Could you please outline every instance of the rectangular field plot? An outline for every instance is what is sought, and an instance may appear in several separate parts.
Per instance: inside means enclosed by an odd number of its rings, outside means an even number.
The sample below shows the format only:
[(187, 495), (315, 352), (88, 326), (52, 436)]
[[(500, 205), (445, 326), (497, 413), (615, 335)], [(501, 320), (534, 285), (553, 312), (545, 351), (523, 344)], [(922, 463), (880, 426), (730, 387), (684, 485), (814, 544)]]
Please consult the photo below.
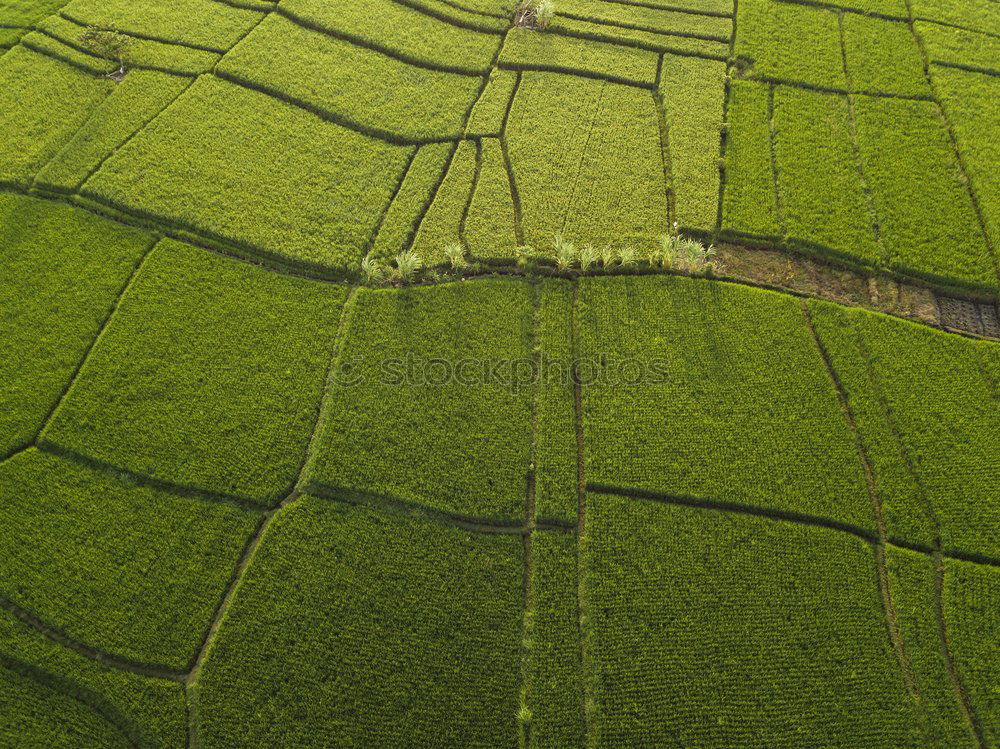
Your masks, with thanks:
[(913, 0), (912, 5), (913, 17), (918, 20), (928, 20), (965, 28), (975, 31), (996, 34), (1000, 28), (1000, 7), (995, 0)]
[(872, 192), (883, 241), (889, 254), (889, 265), (894, 270), (935, 280), (993, 289), (997, 287), (996, 270), (947, 132), (936, 104), (930, 102), (861, 96), (854, 100), (862, 166)]
[(394, 146), (322, 120), (314, 114), (254, 91), (208, 76), (201, 78), (146, 128), (113, 155), (83, 187), (84, 194), (122, 208), (190, 228), (275, 257), (283, 261), (346, 272), (356, 266), (406, 163), (411, 148)]
[(4, 135), (0, 142), (0, 183), (27, 187), (36, 173), (55, 155), (85, 121), (92, 111), (114, 88), (114, 82), (87, 73), (62, 62), (18, 46), (0, 57), (0, 130)]
[(537, 319), (536, 346), (540, 362), (535, 421), (535, 515), (540, 522), (553, 521), (575, 526), (578, 519), (578, 478), (575, 405), (571, 366), (574, 354), (572, 327), (574, 288), (569, 281), (547, 279), (542, 282)]
[(886, 550), (886, 567), (890, 593), (898, 623), (899, 631), (914, 678), (913, 683), (921, 702), (922, 719), (919, 724), (924, 727), (927, 746), (956, 747), (970, 745), (970, 731), (962, 713), (960, 703), (951, 685), (947, 662), (942, 647), (937, 615), (934, 560), (932, 556), (890, 546)]
[(148, 234), (100, 219), (77, 208), (27, 197), (0, 195), (0, 265), (4, 269), (0, 282), (0, 376), (0, 459), (31, 443), (49, 415), (99, 331), (131, 273), (152, 243)]
[(462, 27), (390, 0), (347, 0), (333, 4), (325, 0), (283, 0), (279, 12), (306, 25), (375, 49), (393, 54), (401, 59), (441, 70), (483, 74), (488, 70), (502, 39), (501, 35)]
[[(729, 52), (729, 40), (723, 41), (670, 33), (663, 33), (584, 20), (557, 15), (549, 28), (554, 32), (584, 39), (613, 43), (661, 52), (707, 57), (721, 61), (727, 60)], [(726, 19), (727, 24), (732, 22)]]
[(589, 663), (588, 683), (594, 704), (592, 732), (604, 746), (920, 746), (913, 704), (906, 691), (896, 654), (887, 634), (872, 547), (856, 537), (833, 530), (745, 515), (588, 493), (583, 566), (585, 664)]
[(946, 551), (1000, 557), (1000, 509), (992, 500), (1000, 480), (1000, 392), (994, 383), (1000, 380), (1000, 358), (995, 354), (996, 344), (970, 340), (886, 316), (816, 302), (810, 305), (817, 330), (844, 387), (872, 464), (890, 535), (915, 545), (931, 546), (933, 536), (939, 533)]
[(136, 486), (113, 476), (33, 449), (9, 459), (0, 468), (0, 548), (5, 562), (0, 572), (0, 595), (71, 638), (100, 650), (143, 663), (158, 664), (183, 672), (192, 662), (246, 542), (259, 517), (228, 503), (199, 500)]
[(541, 34), (527, 29), (513, 29), (506, 37), (499, 59), (499, 64), (504, 67), (527, 70), (538, 70), (578, 74), (603, 79), (608, 81), (652, 87), (656, 79), (657, 55), (651, 51), (552, 34)]
[(455, 145), (445, 176), (434, 193), (432, 200), (421, 217), (411, 246), (425, 264), (434, 265), (446, 262), (445, 247), (450, 244), (459, 241), (463, 220), (475, 179), (479, 148), (474, 140), (463, 140)]
[(531, 331), (534, 301), (531, 286), (521, 282), (487, 280), (399, 290), (359, 290), (349, 311), (349, 324), (323, 417), (315, 464), (309, 475), (309, 486), (324, 493), (369, 495), (412, 502), (455, 515), (516, 523), (523, 518), (532, 433)]
[[(917, 21), (913, 26), (922, 40), (930, 61), (996, 73), (1000, 73), (1000, 36), (989, 35), (934, 23)], [(932, 68), (931, 72), (936, 76), (940, 68)]]
[(190, 85), (192, 79), (155, 71), (132, 70), (95, 109), (88, 119), (65, 145), (37, 175), (35, 184), (56, 191), (75, 192), (99, 166), (103, 160), (173, 101)]
[(481, 142), (479, 158), (480, 167), (475, 189), (466, 216), (464, 238), (472, 255), (484, 258), (514, 258), (518, 244), (515, 226), (515, 209), (512, 191), (500, 140), (496, 138), (484, 138)]
[(774, 145), (779, 194), (788, 237), (827, 249), (846, 250), (867, 264), (876, 265), (881, 259), (882, 253), (873, 228), (871, 207), (867, 198), (852, 137), (850, 108), (847, 97), (779, 85), (774, 93)]
[[(372, 245), (371, 255), (384, 260), (390, 259), (409, 247), (427, 210), (435, 196), (435, 191), (443, 179), (450, 160), (458, 145), (453, 143), (434, 143), (420, 146), (409, 166), (400, 187), (386, 213)], [(444, 249), (436, 248), (437, 253)]]
[(843, 32), (847, 72), (852, 90), (869, 93), (884, 93), (914, 96), (930, 96), (931, 92), (924, 70), (923, 60), (916, 40), (907, 23), (887, 21), (847, 12), (842, 17)]
[(676, 277), (582, 278), (580, 290), (579, 333), (588, 483), (816, 516), (870, 531), (874, 530), (874, 518), (853, 436), (797, 299), (751, 288)]
[[(672, 33), (728, 42), (731, 34), (732, 18), (648, 7), (645, 3), (641, 5), (610, 3), (603, 0), (563, 0), (558, 7), (555, 26), (557, 30), (562, 17), (585, 20), (604, 24), (608, 26), (626, 28), (661, 33)], [(724, 11), (731, 14), (733, 6), (727, 5)]]
[(531, 712), (530, 725), (531, 746), (567, 747), (585, 745), (583, 678), (581, 655), (578, 585), (577, 536), (571, 533), (535, 531), (531, 538), (531, 576), (529, 582), (526, 638), (529, 644), (523, 702)]
[(481, 79), (477, 76), (438, 72), (417, 67), (363, 47), (297, 25), (279, 15), (272, 14), (220, 62), (219, 72), (283, 94), (384, 137), (415, 141), (460, 136), (466, 115), (481, 89)]
[(516, 746), (522, 649), (522, 542), (520, 536), (479, 534), (401, 516), (305, 497), (278, 516), (261, 543), (210, 651), (195, 694), (202, 719), (196, 729), (204, 745), (327, 746), (332, 735), (341, 743), (357, 746)]
[(168, 3), (134, 3), (129, 0), (72, 0), (61, 9), (67, 17), (83, 25), (91, 25), (103, 28), (115, 28), (121, 31), (184, 44), (224, 51), (233, 45), (263, 17), (260, 12), (234, 7), (226, 3), (202, 0), (172, 0)]
[(525, 72), (510, 114), (507, 134), (514, 178), (520, 198), (525, 242), (536, 248), (551, 248), (554, 235), (561, 233), (576, 244), (649, 246), (667, 231), (666, 189), (659, 130), (659, 118), (652, 92), (580, 77)]
[(515, 89), (518, 75), (517, 71), (493, 68), (486, 86), (471, 111), (466, 130), (467, 134), (473, 136), (495, 136), (499, 135)]
[(724, 231), (757, 237), (774, 238), (783, 234), (778, 210), (774, 171), (771, 156), (770, 94), (768, 86), (754, 82), (737, 80), (730, 83), (727, 117), (727, 134), (725, 154), (725, 181), (722, 211), (722, 227)]
[(725, 64), (695, 57), (669, 56), (663, 57), (659, 87), (666, 118), (672, 184), (676, 205), (675, 219), (682, 230), (688, 228), (710, 230), (715, 227), (718, 207), (719, 173), (718, 162), (725, 93)]
[(739, 3), (734, 54), (748, 66), (750, 75), (768, 80), (791, 81), (843, 91), (846, 87), (837, 14), (827, 9), (780, 2), (776, 0), (743, 0)]
[(314, 426), (346, 290), (342, 287), (281, 275), (169, 240), (162, 240), (136, 278), (44, 434), (43, 441), (152, 478), (268, 504), (287, 494), (296, 480)]
[(968, 695), (972, 712), (978, 719), (985, 746), (1000, 745), (1000, 695), (997, 690), (998, 678), (1000, 671), (1000, 640), (995, 636), (1000, 629), (1000, 569), (956, 560), (945, 560), (944, 603), (946, 625), (956, 669)]
[(961, 155), (973, 192), (977, 196), (994, 253), (1000, 251), (1000, 181), (997, 169), (1000, 164), (1000, 110), (996, 103), (1000, 100), (1000, 76), (932, 66), (931, 70), (937, 92), (956, 136)]
[[(186, 747), (187, 733), (184, 686), (176, 682), (139, 675), (91, 660), (57, 643), (3, 611), (0, 615), (0, 667), (26, 676), (74, 697), (77, 702), (93, 708), (117, 727), (133, 746)], [(22, 734), (14, 745), (23, 745), (25, 738)], [(4, 726), (10, 727), (10, 717), (6, 712)], [(62, 718), (61, 713), (51, 713)]]

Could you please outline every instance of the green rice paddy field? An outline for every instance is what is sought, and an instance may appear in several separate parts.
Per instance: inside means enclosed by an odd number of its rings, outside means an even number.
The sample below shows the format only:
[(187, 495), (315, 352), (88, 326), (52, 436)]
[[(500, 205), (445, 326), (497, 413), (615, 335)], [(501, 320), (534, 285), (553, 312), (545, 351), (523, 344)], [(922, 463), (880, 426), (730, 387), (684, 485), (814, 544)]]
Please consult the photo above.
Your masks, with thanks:
[[(1000, 7), (997, 0), (558, 0), (547, 28), (521, 28), (511, 0), (0, 0), (0, 747), (1000, 747), (1000, 342), (727, 276), (724, 266), (669, 265), (658, 252), (665, 235), (812, 260), (871, 282), (878, 278), (972, 301), (995, 315), (1000, 278)], [(124, 75), (84, 34), (96, 27), (130, 43)], [(424, 268), (406, 278), (400, 253), (418, 255)], [(584, 249), (568, 264), (559, 254), (565, 242)]]

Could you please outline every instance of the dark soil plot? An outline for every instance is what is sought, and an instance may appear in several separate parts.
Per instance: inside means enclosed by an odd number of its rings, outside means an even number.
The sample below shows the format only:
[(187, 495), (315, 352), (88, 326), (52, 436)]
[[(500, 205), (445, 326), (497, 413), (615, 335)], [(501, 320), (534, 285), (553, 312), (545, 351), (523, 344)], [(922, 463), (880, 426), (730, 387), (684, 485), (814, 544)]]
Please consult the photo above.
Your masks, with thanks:
[(0, 374), (0, 458), (31, 443), (56, 404), (110, 312), (127, 280), (153, 241), (147, 234), (100, 219), (76, 208), (25, 197), (0, 194), (0, 263), (4, 270), (0, 278)]
[(522, 614), (522, 542), (519, 536), (474, 534), (454, 528), (305, 497), (280, 515), (266, 533), (210, 652), (196, 692), (197, 730), (203, 746), (260, 745), (328, 746), (332, 738), (347, 745), (388, 746), (462, 745), (508, 747), (516, 745)]
[(0, 574), (0, 594), (55, 629), (88, 646), (141, 663), (161, 665), (183, 672), (193, 661), (239, 557), (259, 517), (231, 505), (175, 495), (135, 485), (111, 474), (97, 471), (67, 460), (32, 450), (9, 459), (0, 468), (0, 551), (5, 561)]
[(43, 441), (146, 476), (207, 491), (235, 495), (262, 504), (271, 504), (290, 492), (299, 472), (316, 419), (346, 289), (342, 287), (281, 275), (169, 240), (162, 241), (139, 274), (43, 436)]

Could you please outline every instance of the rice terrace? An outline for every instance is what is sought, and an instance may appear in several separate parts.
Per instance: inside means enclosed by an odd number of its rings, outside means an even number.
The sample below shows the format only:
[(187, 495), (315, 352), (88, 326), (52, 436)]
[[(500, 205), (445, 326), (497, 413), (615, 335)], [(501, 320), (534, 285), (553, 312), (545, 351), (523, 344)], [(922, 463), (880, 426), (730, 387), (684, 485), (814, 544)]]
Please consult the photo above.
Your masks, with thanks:
[(0, 747), (1000, 747), (1000, 1), (975, 0), (0, 0)]

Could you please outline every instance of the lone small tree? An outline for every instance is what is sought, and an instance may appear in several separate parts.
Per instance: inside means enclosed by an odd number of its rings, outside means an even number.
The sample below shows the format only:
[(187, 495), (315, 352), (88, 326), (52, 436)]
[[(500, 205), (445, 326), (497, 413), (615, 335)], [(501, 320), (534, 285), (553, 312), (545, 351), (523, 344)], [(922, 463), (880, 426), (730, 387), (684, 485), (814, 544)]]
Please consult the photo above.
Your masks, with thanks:
[(102, 58), (117, 63), (118, 68), (107, 73), (107, 77), (119, 82), (124, 78), (136, 40), (132, 37), (126, 35), (116, 29), (102, 29), (91, 25), (80, 35), (80, 42), (93, 53)]
[(554, 0), (521, 0), (515, 13), (514, 23), (517, 27), (541, 30), (546, 28), (555, 16), (555, 5)]

